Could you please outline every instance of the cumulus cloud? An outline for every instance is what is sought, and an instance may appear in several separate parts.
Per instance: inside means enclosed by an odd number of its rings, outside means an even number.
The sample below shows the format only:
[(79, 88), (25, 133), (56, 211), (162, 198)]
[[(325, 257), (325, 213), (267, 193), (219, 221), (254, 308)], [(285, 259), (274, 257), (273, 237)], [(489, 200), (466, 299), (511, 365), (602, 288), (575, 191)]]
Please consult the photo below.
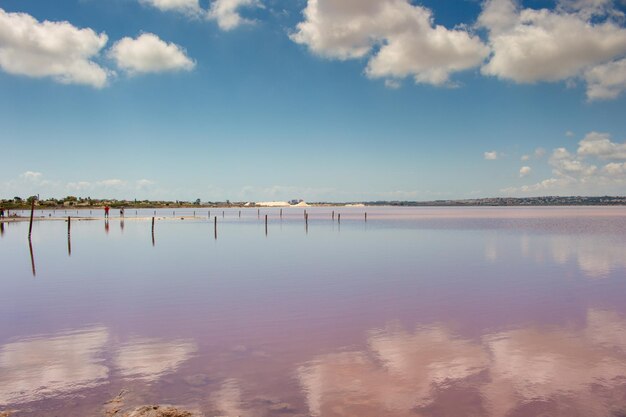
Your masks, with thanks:
[[(567, 192), (607, 193), (612, 192), (621, 193), (626, 183), (626, 163), (614, 162), (607, 163), (606, 161), (626, 161), (626, 143), (616, 143), (611, 140), (611, 135), (607, 133), (590, 132), (578, 143), (578, 147), (574, 153), (563, 147), (554, 149), (548, 160), (548, 164), (552, 169), (553, 177), (546, 179), (534, 184), (517, 187), (509, 187), (499, 190), (506, 194), (554, 191), (558, 193)], [(520, 177), (526, 176), (520, 169)]]
[(26, 180), (33, 181), (37, 181), (41, 179), (42, 178), (42, 174), (41, 172), (27, 171), (20, 175), (20, 177)]
[(150, 6), (158, 9), (162, 11), (173, 11), (180, 12), (191, 15), (199, 15), (202, 11), (198, 0), (139, 0), (142, 4)]
[(162, 40), (157, 36), (151, 33), (144, 33), (135, 39), (128, 37), (122, 39), (115, 43), (109, 51), (108, 54), (116, 63), (118, 67), (131, 74), (142, 73), (155, 73), (171, 71), (192, 70), (195, 66), (194, 61), (187, 57), (184, 49), (173, 43), (168, 43)]
[(539, 81), (559, 81), (581, 77), (588, 81), (588, 94), (589, 99), (614, 98), (624, 89), (624, 62), (615, 60), (626, 54), (626, 30), (620, 25), (621, 13), (612, 7), (612, 1), (600, 0), (589, 1), (573, 0), (560, 1), (555, 10), (520, 8), (514, 0), (487, 0), (478, 21), (478, 26), (488, 29), (492, 56), (482, 69), (484, 74), (521, 83), (533, 83)]
[(585, 79), (587, 83), (587, 97), (589, 101), (612, 99), (616, 98), (626, 90), (626, 59), (622, 59), (617, 61), (597, 66), (588, 70), (585, 74)]
[(239, 11), (242, 8), (263, 8), (263, 4), (258, 0), (213, 0), (207, 14), (208, 19), (216, 21), (220, 29), (228, 31), (233, 29), (241, 25), (253, 23), (253, 20), (242, 17)]
[(611, 136), (606, 133), (590, 132), (579, 142), (578, 155), (583, 156), (593, 156), (603, 159), (626, 160), (626, 143), (618, 144), (611, 141)]
[(97, 34), (94, 30), (87, 28), (80, 29), (67, 22), (39, 21), (25, 13), (9, 13), (0, 8), (0, 68), (10, 74), (21, 75), (37, 78), (49, 77), (62, 84), (79, 84), (99, 88), (104, 87), (111, 75), (110, 71), (97, 64), (94, 60), (108, 41), (107, 35), (103, 33)]
[(365, 73), (370, 78), (401, 79), (410, 76), (418, 83), (441, 85), (447, 84), (452, 73), (478, 67), (490, 52), (479, 38), (464, 28), (449, 29), (440, 25), (435, 25), (431, 10), (421, 6), (413, 5), (407, 0), (369, 0), (353, 1), (331, 0), (309, 0), (303, 12), (304, 19), (290, 36), (293, 41), (306, 46), (314, 53), (329, 58), (344, 60), (368, 57)]
[(522, 166), (524, 167), (521, 167), (519, 172), (519, 176), (522, 177), (528, 176), (531, 172), (531, 167), (527, 166)]
[(626, 162), (624, 163), (608, 163), (608, 164), (604, 166), (603, 170), (607, 175), (612, 176), (621, 176), (626, 175)]
[(484, 152), (484, 159), (487, 160), (494, 160), (498, 159), (498, 155), (497, 151), (486, 151), (488, 152)]

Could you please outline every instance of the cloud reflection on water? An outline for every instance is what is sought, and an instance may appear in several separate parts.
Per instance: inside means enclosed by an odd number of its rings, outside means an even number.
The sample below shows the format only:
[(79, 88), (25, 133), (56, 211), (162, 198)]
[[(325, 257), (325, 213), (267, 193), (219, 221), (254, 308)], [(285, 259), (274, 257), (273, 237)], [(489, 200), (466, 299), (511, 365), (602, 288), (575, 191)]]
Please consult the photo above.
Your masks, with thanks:
[[(104, 327), (93, 327), (84, 329), (57, 333), (52, 335), (31, 337), (0, 345), (0, 404), (16, 404), (61, 396), (86, 388), (92, 388), (109, 382), (112, 375), (120, 375), (125, 378), (151, 382), (155, 381), (165, 374), (173, 372), (197, 350), (195, 343), (185, 340), (165, 341), (141, 338), (135, 338), (120, 346), (110, 346), (109, 341), (110, 337), (108, 329)], [(106, 358), (113, 357), (113, 366), (110, 366)]]
[(299, 367), (297, 373), (311, 416), (391, 416), (412, 415), (441, 406), (446, 392), (454, 390), (454, 398), (458, 399), (460, 389), (475, 402), (473, 411), (466, 409), (468, 403), (459, 401), (455, 415), (477, 414), (493, 417), (532, 415), (568, 416), (572, 415), (597, 416), (611, 415), (626, 395), (626, 320), (612, 311), (589, 310), (583, 327), (565, 326), (554, 328), (532, 327), (489, 334), (476, 341), (456, 337), (443, 326), (419, 328), (412, 334), (395, 327), (368, 334), (368, 349), (322, 355)]
[(126, 378), (139, 379), (150, 382), (158, 379), (163, 375), (175, 371), (184, 361), (188, 360), (197, 349), (195, 343), (185, 340), (178, 340), (167, 342), (153, 339), (135, 338), (118, 348), (114, 360), (115, 366), (121, 375)]
[(35, 337), (5, 344), (0, 347), (0, 404), (27, 402), (95, 386), (106, 382), (110, 371), (103, 363), (102, 353), (109, 336), (107, 329), (102, 327), (94, 327), (82, 330), (60, 333), (46, 337)]
[(586, 275), (591, 278), (601, 278), (609, 275), (614, 270), (618, 268), (622, 268), (626, 269), (626, 247), (620, 242), (609, 242), (599, 239), (585, 238), (587, 239), (577, 239), (566, 236), (556, 236), (551, 238), (552, 255), (555, 262), (559, 264), (565, 264), (568, 260), (572, 259), (576, 261), (580, 270)]

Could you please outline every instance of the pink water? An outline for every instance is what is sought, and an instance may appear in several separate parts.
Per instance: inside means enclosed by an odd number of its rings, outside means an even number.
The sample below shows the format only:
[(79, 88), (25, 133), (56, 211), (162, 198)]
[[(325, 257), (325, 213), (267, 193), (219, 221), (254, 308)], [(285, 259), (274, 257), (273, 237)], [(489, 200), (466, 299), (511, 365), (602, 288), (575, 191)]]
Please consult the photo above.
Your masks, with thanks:
[[(626, 208), (334, 208), (308, 208), (308, 228), (301, 209), (285, 209), (281, 221), (278, 209), (242, 209), (212, 210), (218, 217), (218, 239), (206, 210), (172, 210), (160, 210), (153, 245), (148, 211), (127, 210), (123, 226), (120, 219), (72, 222), (70, 256), (65, 221), (38, 222), (33, 226), (32, 264), (25, 223), (4, 224), (0, 245), (0, 410), (15, 410), (14, 416), (102, 416), (104, 403), (126, 389), (126, 406), (169, 403), (212, 416), (626, 416)], [(341, 223), (331, 220), (331, 210), (341, 214)], [(264, 224), (264, 214), (268, 214), (267, 236)]]

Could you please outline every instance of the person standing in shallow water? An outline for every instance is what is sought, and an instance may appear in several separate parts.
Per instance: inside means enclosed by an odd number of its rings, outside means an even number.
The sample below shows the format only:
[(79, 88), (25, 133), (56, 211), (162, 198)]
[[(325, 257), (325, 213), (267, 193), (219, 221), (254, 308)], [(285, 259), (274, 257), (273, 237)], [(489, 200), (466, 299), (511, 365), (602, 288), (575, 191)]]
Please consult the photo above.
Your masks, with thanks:
[(0, 219), (3, 219), (5, 217), (4, 208), (0, 207)]
[(109, 206), (105, 206), (104, 209), (104, 214), (105, 218), (108, 218), (109, 216), (109, 210), (110, 210)]

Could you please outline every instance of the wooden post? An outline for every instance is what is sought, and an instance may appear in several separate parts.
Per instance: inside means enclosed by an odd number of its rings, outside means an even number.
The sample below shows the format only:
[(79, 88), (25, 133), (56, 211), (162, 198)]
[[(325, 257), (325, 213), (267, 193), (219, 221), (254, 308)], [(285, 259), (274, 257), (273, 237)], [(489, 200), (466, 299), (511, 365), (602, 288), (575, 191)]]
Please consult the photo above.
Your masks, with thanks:
[(155, 224), (155, 217), (152, 217), (151, 224), (151, 228), (152, 234), (154, 234)]
[(210, 219), (211, 216), (210, 215), (211, 211), (210, 213), (210, 209), (208, 212), (208, 218)]
[(335, 215), (334, 209), (332, 212), (332, 221), (334, 221)]
[(340, 223), (340, 213), (338, 213), (338, 223)]
[(217, 239), (217, 216), (215, 216), (214, 219), (214, 237), (216, 241)]
[(367, 222), (367, 212), (365, 212), (364, 217), (364, 221)]
[(241, 210), (239, 210), (238, 215), (239, 218), (241, 218)]
[(70, 235), (71, 231), (71, 218), (69, 215), (67, 220), (68, 224), (68, 228), (67, 233), (68, 231), (68, 236)]
[(35, 204), (35, 200), (34, 199), (32, 200), (30, 217), (29, 228), (28, 236), (29, 240), (31, 238), (33, 221), (34, 209)]
[(280, 217), (282, 220), (283, 214), (283, 210), (281, 207), (280, 212)]
[(267, 237), (268, 231), (268, 216), (266, 213), (265, 218), (265, 234)]
[(224, 219), (225, 213), (225, 211), (222, 212), (222, 216)]
[(31, 265), (33, 277), (37, 276), (36, 275), (36, 271), (34, 257), (33, 249), (31, 240), (30, 238), (28, 239), (31, 262)]
[(260, 218), (260, 209), (258, 209), (257, 212), (257, 218)]

